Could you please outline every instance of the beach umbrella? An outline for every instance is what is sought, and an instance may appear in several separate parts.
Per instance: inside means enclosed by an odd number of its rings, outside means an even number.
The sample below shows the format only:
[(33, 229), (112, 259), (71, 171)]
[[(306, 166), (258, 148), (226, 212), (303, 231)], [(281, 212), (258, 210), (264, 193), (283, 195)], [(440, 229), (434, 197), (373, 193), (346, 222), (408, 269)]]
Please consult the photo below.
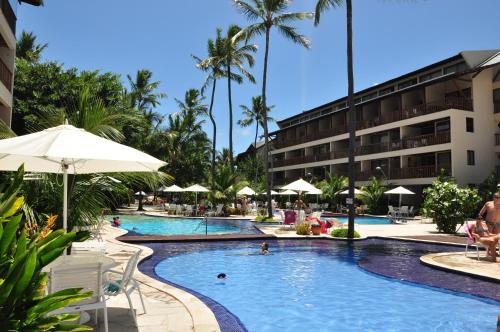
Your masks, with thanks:
[[(271, 195), (279, 195), (279, 193), (273, 190), (271, 190)], [(263, 195), (265, 195), (268, 193), (265, 192), (263, 192), (259, 194)]]
[(36, 133), (0, 140), (0, 170), (15, 171), (23, 164), (26, 172), (54, 173), (63, 174), (63, 227), (67, 230), (67, 222), (68, 200), (67, 194), (68, 180), (68, 174), (80, 174), (122, 172), (155, 172), (166, 163), (138, 150), (92, 134), (82, 129), (66, 124), (44, 130)]
[(146, 196), (147, 195), (144, 191), (140, 191), (133, 194), (136, 196)]
[(245, 187), (238, 191), (237, 194), (239, 196), (251, 196), (256, 195), (256, 192), (247, 186), (245, 186)]
[(384, 192), (386, 194), (398, 194), (399, 196), (399, 207), (401, 207), (401, 201), (402, 195), (411, 195), (415, 194), (415, 193), (401, 186), (399, 186), (395, 188)]
[(194, 185), (193, 185), (184, 189), (183, 191), (186, 192), (195, 192), (195, 210), (197, 210), (197, 201), (198, 203), (197, 197), (197, 193), (200, 192), (209, 192), (210, 190), (200, 185), (196, 184)]
[(314, 186), (308, 182), (302, 179), (299, 179), (281, 188), (283, 190), (292, 190), (298, 192), (299, 196), (303, 192), (317, 191), (318, 189)]
[(166, 192), (183, 192), (184, 190), (184, 189), (174, 184), (174, 185), (167, 187), (163, 187), (162, 186), (161, 191)]
[(277, 194), (282, 195), (288, 195), (288, 203), (290, 200), (290, 196), (292, 195), (296, 195), (298, 194), (294, 191), (290, 190), (285, 190), (280, 192)]

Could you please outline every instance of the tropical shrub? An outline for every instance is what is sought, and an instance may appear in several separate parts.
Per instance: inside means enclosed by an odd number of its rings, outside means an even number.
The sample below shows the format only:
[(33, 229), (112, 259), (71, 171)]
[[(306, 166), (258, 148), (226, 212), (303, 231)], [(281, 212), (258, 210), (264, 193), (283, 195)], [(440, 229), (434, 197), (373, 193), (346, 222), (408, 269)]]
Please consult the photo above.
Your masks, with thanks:
[(438, 231), (448, 233), (456, 233), (456, 224), (462, 224), (467, 217), (473, 216), (477, 205), (480, 200), (477, 189), (465, 188), (461, 188), (452, 180), (447, 180), (439, 178), (433, 182), (431, 187), (424, 189), (425, 198), (422, 207), (422, 212), (424, 216), (431, 217), (437, 225)]
[[(331, 235), (332, 237), (347, 238), (348, 233), (348, 229), (346, 228), (342, 228), (340, 229), (336, 229), (331, 232)], [(359, 238), (361, 237), (359, 233), (355, 231), (354, 232), (354, 238)]]
[(334, 174), (328, 173), (326, 179), (318, 183), (317, 187), (322, 190), (321, 199), (326, 200), (330, 203), (332, 208), (336, 209), (337, 205), (341, 203), (342, 197), (340, 193), (348, 186), (348, 178), (344, 176), (338, 176)]
[(371, 177), (369, 185), (361, 188), (364, 193), (357, 196), (362, 202), (368, 206), (368, 211), (373, 214), (385, 214), (386, 212), (385, 197), (384, 192), (388, 189), (375, 177)]
[(299, 235), (309, 235), (311, 231), (311, 227), (309, 223), (301, 223), (296, 226), (296, 234)]
[(0, 187), (0, 331), (84, 331), (92, 329), (85, 326), (65, 323), (78, 319), (79, 314), (69, 314), (49, 315), (50, 312), (91, 296), (92, 292), (82, 292), (78, 288), (63, 290), (44, 297), (44, 292), (47, 281), (46, 273), (42, 272), (43, 268), (57, 258), (71, 245), (72, 241), (88, 237), (88, 234), (66, 233), (63, 229), (52, 231), (56, 217), (52, 216), (48, 219), (46, 227), (39, 232), (34, 224), (32, 228), (25, 224), (21, 210), (24, 201), (24, 197), (18, 197), (24, 173), (21, 166), (11, 183)]

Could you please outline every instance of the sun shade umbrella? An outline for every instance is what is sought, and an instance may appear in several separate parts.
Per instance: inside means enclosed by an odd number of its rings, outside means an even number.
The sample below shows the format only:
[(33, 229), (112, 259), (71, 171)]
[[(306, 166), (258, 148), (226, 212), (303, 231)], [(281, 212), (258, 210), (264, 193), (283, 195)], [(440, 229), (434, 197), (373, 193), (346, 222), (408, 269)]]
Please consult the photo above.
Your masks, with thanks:
[(136, 196), (146, 196), (147, 195), (144, 191), (140, 191), (133, 194)]
[(184, 189), (174, 184), (174, 185), (167, 187), (161, 188), (161, 191), (166, 192), (183, 192), (184, 190)]
[(256, 192), (252, 189), (247, 186), (245, 186), (245, 187), (238, 191), (237, 194), (239, 196), (251, 196), (256, 195)]
[(200, 192), (209, 192), (209, 189), (197, 184), (193, 185), (184, 189), (183, 191), (186, 192), (195, 192), (195, 209), (197, 212), (197, 201), (198, 203), (197, 197), (197, 193)]
[(63, 174), (63, 185), (64, 189), (63, 200), (63, 227), (67, 230), (67, 221), (68, 199), (67, 194), (68, 174), (80, 174), (118, 172), (155, 172), (166, 163), (136, 149), (99, 137), (84, 130), (70, 125), (62, 125), (31, 134), (0, 140), (0, 170), (15, 171), (23, 164), (26, 171), (31, 172)]
[(318, 189), (314, 186), (308, 182), (302, 179), (299, 179), (281, 188), (283, 190), (292, 190), (298, 192), (299, 195), (303, 192), (317, 191)]
[(388, 194), (398, 194), (399, 196), (399, 207), (401, 207), (401, 201), (402, 195), (411, 195), (415, 194), (415, 193), (401, 186), (399, 186), (395, 188), (385, 192), (383, 193)]
[[(271, 195), (279, 195), (279, 193), (273, 190), (271, 190)], [(266, 192), (262, 192), (261, 195), (266, 195), (267, 193)]]

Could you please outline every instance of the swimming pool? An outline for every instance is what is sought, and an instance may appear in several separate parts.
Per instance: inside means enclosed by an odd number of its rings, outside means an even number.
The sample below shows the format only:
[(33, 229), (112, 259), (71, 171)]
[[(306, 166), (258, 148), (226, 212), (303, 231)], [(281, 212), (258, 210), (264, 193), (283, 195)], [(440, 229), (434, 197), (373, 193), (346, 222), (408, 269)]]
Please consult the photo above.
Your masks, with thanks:
[[(202, 218), (180, 218), (156, 217), (141, 215), (120, 215), (121, 227), (130, 231), (134, 235), (186, 235), (205, 234), (205, 224)], [(253, 223), (247, 220), (225, 220), (208, 218), (208, 234), (256, 234), (261, 233), (253, 225)]]
[[(377, 225), (390, 224), (392, 223), (390, 219), (385, 217), (360, 216), (356, 216), (355, 219), (355, 223), (359, 224), (368, 225)], [(346, 216), (334, 216), (330, 217), (324, 217), (320, 218), (323, 220), (327, 220), (331, 218), (334, 218), (345, 224), (349, 223), (348, 222), (348, 217)]]
[[(232, 320), (225, 314), (218, 318), (222, 331), (342, 331), (489, 331), (494, 330), (500, 302), (458, 292), (444, 290), (436, 287), (454, 288), (495, 295), (500, 294), (500, 285), (460, 275), (432, 269), (419, 263), (417, 257), (428, 252), (462, 250), (457, 248), (372, 239), (348, 244), (344, 242), (321, 240), (295, 241), (283, 240), (269, 241), (272, 255), (258, 255), (258, 242), (228, 242), (184, 244), (147, 244), (155, 250), (153, 258), (141, 264), (140, 269), (144, 272), (187, 289), (197, 295), (216, 312), (221, 310), (221, 305), (237, 317)], [(393, 271), (395, 279), (381, 276), (367, 271), (384, 274), (386, 268)], [(229, 276), (222, 283), (215, 278), (221, 271)], [(433, 286), (404, 282), (399, 279), (428, 284)], [(235, 328), (239, 318), (241, 325)]]

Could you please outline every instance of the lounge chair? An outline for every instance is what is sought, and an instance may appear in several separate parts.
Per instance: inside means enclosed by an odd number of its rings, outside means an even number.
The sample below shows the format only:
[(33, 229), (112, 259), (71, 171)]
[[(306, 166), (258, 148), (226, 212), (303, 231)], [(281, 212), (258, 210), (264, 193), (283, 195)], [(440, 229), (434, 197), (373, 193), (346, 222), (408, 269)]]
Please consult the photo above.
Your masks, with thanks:
[(192, 216), (194, 213), (193, 206), (191, 205), (187, 205), (184, 212), (184, 215), (188, 216)]
[(415, 216), (414, 207), (415, 206), (411, 206), (408, 212), (409, 217), (413, 217), (412, 218)]
[[(104, 293), (109, 296), (117, 296), (121, 294), (125, 295), (128, 301), (130, 309), (130, 313), (132, 316), (136, 327), (137, 325), (137, 320), (130, 296), (133, 291), (137, 290), (140, 298), (144, 314), (146, 313), (146, 310), (139, 284), (133, 277), (134, 272), (136, 269), (142, 250), (137, 250), (130, 258), (124, 271), (122, 272), (114, 270), (107, 270), (106, 279), (106, 285), (104, 288)], [(118, 276), (118, 278), (112, 278), (112, 276)]]
[(180, 204), (179, 203), (176, 207), (175, 214), (179, 216), (181, 216), (183, 213), (183, 206)]
[(49, 294), (70, 288), (83, 288), (83, 291), (92, 291), (92, 297), (77, 302), (60, 309), (50, 312), (54, 315), (75, 312), (81, 312), (89, 310), (95, 310), (95, 322), (98, 323), (98, 310), (102, 308), (104, 316), (104, 325), (105, 332), (108, 332), (108, 323), (106, 301), (103, 290), (103, 284), (102, 275), (103, 277), (102, 263), (97, 262), (95, 263), (72, 265), (59, 265), (50, 269), (49, 276), (49, 285), (48, 290)]
[(405, 218), (409, 217), (409, 210), (408, 206), (402, 206), (399, 211), (399, 215), (402, 217), (407, 217)]
[(368, 209), (368, 205), (362, 205), (360, 206), (361, 212), (361, 214), (365, 214)]
[(290, 227), (290, 228), (296, 224), (297, 219), (297, 215), (296, 211), (292, 210), (286, 210), (284, 214), (284, 220), (283, 225), (291, 226)]

